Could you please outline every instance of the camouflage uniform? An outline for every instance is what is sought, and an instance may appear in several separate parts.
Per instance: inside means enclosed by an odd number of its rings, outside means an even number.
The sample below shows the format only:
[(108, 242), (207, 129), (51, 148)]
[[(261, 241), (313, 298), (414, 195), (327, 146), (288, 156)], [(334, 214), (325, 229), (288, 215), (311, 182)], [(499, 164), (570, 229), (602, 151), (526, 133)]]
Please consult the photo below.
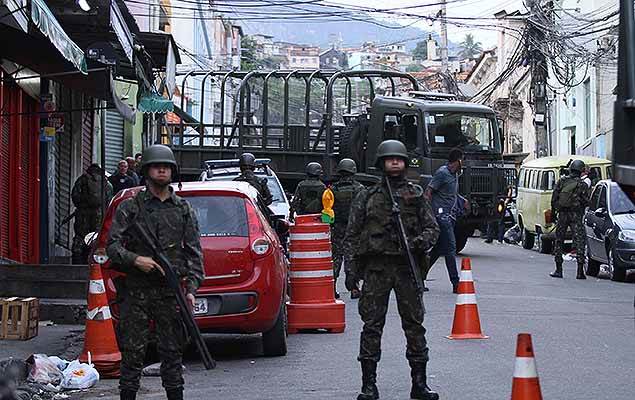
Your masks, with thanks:
[(76, 181), (72, 189), (71, 198), (75, 207), (74, 226), (74, 235), (72, 247), (72, 258), (74, 264), (83, 264), (87, 262), (88, 253), (88, 249), (84, 242), (85, 235), (97, 231), (102, 222), (101, 207), (102, 186), (104, 191), (104, 201), (107, 206), (113, 194), (113, 189), (108, 180), (104, 180), (100, 170), (89, 168), (87, 172), (80, 176)]
[[(576, 249), (576, 253), (578, 265), (584, 265), (586, 256), (585, 249), (586, 245), (585, 238), (585, 231), (582, 222), (584, 210), (589, 201), (589, 187), (579, 176), (565, 176), (558, 181), (552, 195), (551, 204), (552, 210), (557, 211), (556, 241), (555, 244), (555, 261), (557, 266), (561, 266), (563, 262), (562, 254), (565, 237), (568, 228), (571, 228), (574, 244)], [(559, 204), (563, 202), (563, 189), (569, 185), (576, 185), (570, 192), (572, 193), (566, 207), (561, 207)]]
[(316, 176), (302, 181), (297, 186), (291, 205), (292, 210), (298, 215), (312, 214), (321, 213), (322, 209), (322, 197), (323, 193), (326, 188), (324, 184)]
[(247, 169), (242, 172), (239, 176), (234, 179), (234, 181), (240, 181), (247, 182), (257, 189), (264, 202), (265, 205), (272, 205), (273, 197), (271, 193), (267, 184), (267, 178), (261, 178), (256, 175), (253, 170)]
[[(381, 339), (391, 291), (395, 290), (398, 308), (407, 341), (406, 356), (410, 362), (425, 363), (428, 359), (428, 349), (423, 325), (424, 311), (422, 302), (410, 273), (406, 254), (401, 248), (397, 230), (392, 213), (392, 202), (383, 181), (368, 190), (362, 191), (355, 199), (352, 206), (346, 233), (347, 259), (345, 265), (349, 269), (349, 257), (356, 259), (354, 263), (360, 270), (352, 271), (364, 279), (361, 298), (359, 302), (359, 313), (364, 323), (360, 344), (359, 360), (379, 361), (381, 352)], [(414, 253), (419, 257), (434, 245), (439, 235), (439, 228), (429, 205), (420, 186), (409, 183), (403, 178), (391, 179), (391, 186), (402, 211), (402, 219)]]
[(167, 390), (182, 390), (184, 384), (181, 365), (185, 334), (175, 298), (164, 277), (159, 272), (147, 274), (136, 268), (134, 262), (137, 256), (152, 256), (152, 250), (140, 241), (132, 225), (139, 216), (141, 204), (145, 209), (151, 226), (145, 224), (142, 217), (139, 221), (149, 232), (153, 232), (158, 239), (158, 247), (164, 251), (179, 275), (184, 280), (186, 292), (194, 294), (204, 278), (200, 235), (196, 215), (188, 202), (177, 196), (170, 187), (171, 196), (163, 202), (158, 199), (147, 189), (140, 192), (135, 198), (126, 200), (120, 204), (114, 217), (107, 249), (107, 253), (116, 269), (126, 273), (125, 283), (126, 291), (121, 311), (120, 332), (120, 342), (122, 354), (120, 389), (134, 392), (138, 390), (150, 328), (149, 321), (154, 321), (159, 355), (162, 361), (161, 374), (163, 385)]
[(339, 276), (344, 255), (345, 254), (343, 245), (350, 212), (351, 205), (356, 195), (364, 190), (364, 186), (353, 178), (353, 176), (343, 176), (339, 181), (332, 185), (332, 190), (335, 198), (333, 208), (335, 215), (335, 220), (331, 230), (332, 234), (332, 244), (334, 268), (334, 275), (336, 281)]

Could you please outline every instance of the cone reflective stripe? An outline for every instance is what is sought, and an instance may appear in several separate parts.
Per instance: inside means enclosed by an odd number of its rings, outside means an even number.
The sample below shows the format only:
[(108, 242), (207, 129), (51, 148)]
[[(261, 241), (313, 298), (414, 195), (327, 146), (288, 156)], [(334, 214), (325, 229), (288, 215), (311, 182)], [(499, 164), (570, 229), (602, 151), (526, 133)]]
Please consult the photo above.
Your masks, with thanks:
[(542, 400), (541, 391), (535, 361), (531, 335), (527, 333), (522, 333), (518, 335), (517, 344), (516, 357), (512, 387), (512, 391), (511, 400)]
[(102, 377), (107, 378), (114, 378), (119, 376), (119, 371), (121, 359), (121, 354), (118, 347), (113, 325), (112, 319), (100, 266), (97, 264), (91, 264), (90, 277), (87, 304), (86, 323), (84, 345), (83, 351), (79, 358), (81, 362), (88, 362), (89, 358)]
[(471, 266), (471, 262), (469, 258), (463, 258), (455, 310), (452, 332), (447, 338), (456, 340), (465, 339), (487, 339), (488, 336), (483, 335), (481, 327)]
[(333, 333), (343, 332), (345, 328), (345, 307), (343, 302), (334, 300), (334, 280), (330, 228), (328, 224), (322, 223), (320, 214), (308, 215), (298, 216), (290, 229), (289, 259), (291, 264), (289, 273), (290, 291), (290, 300), (287, 304), (288, 333), (296, 333), (304, 329), (325, 329)]

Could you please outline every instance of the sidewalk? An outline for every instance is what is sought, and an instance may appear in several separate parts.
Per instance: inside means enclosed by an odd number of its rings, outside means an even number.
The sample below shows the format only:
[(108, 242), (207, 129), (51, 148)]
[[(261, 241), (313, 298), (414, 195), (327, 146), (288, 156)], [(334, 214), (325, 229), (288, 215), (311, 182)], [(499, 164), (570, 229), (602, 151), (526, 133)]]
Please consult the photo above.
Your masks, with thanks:
[(72, 360), (78, 357), (82, 349), (84, 326), (74, 325), (56, 325), (46, 326), (51, 323), (49, 321), (40, 322), (38, 336), (30, 340), (25, 341), (7, 340), (0, 340), (0, 359), (12, 358), (24, 360), (32, 354), (42, 353), (50, 356), (55, 355), (65, 359)]

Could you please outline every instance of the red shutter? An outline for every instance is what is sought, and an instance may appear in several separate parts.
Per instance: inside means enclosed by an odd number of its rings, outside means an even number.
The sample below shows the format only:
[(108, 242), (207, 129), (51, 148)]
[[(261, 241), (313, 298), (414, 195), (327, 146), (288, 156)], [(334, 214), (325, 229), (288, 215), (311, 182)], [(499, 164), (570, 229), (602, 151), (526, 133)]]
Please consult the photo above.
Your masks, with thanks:
[[(4, 115), (9, 113), (10, 107), (9, 108), (10, 98), (8, 89), (0, 80), (0, 162), (0, 257), (9, 258), (9, 196), (10, 180), (9, 176), (10, 136), (10, 130), (9, 117)], [(0, 78), (4, 78), (4, 75), (0, 69)]]

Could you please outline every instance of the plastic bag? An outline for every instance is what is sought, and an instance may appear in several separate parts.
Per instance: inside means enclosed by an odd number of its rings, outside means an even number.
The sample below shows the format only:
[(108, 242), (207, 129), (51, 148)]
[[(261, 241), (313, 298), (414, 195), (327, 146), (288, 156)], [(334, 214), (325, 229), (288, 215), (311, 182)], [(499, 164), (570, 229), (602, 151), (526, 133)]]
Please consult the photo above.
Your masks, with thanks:
[(44, 354), (33, 354), (27, 361), (27, 363), (31, 364), (31, 368), (29, 372), (27, 380), (45, 385), (50, 383), (55, 386), (59, 385), (62, 380), (63, 376), (62, 372), (58, 369), (57, 365)]
[(516, 224), (505, 232), (504, 236), (504, 240), (506, 243), (513, 244), (517, 244), (520, 242), (521, 238), (521, 232), (520, 227)]
[(67, 367), (69, 365), (70, 361), (59, 358), (61, 357), (53, 356), (48, 356), (49, 360), (53, 362), (57, 367), (60, 371), (64, 371)]
[(99, 380), (99, 373), (92, 365), (81, 363), (77, 360), (73, 360), (63, 372), (63, 379), (61, 385), (63, 389), (86, 389), (95, 385)]

